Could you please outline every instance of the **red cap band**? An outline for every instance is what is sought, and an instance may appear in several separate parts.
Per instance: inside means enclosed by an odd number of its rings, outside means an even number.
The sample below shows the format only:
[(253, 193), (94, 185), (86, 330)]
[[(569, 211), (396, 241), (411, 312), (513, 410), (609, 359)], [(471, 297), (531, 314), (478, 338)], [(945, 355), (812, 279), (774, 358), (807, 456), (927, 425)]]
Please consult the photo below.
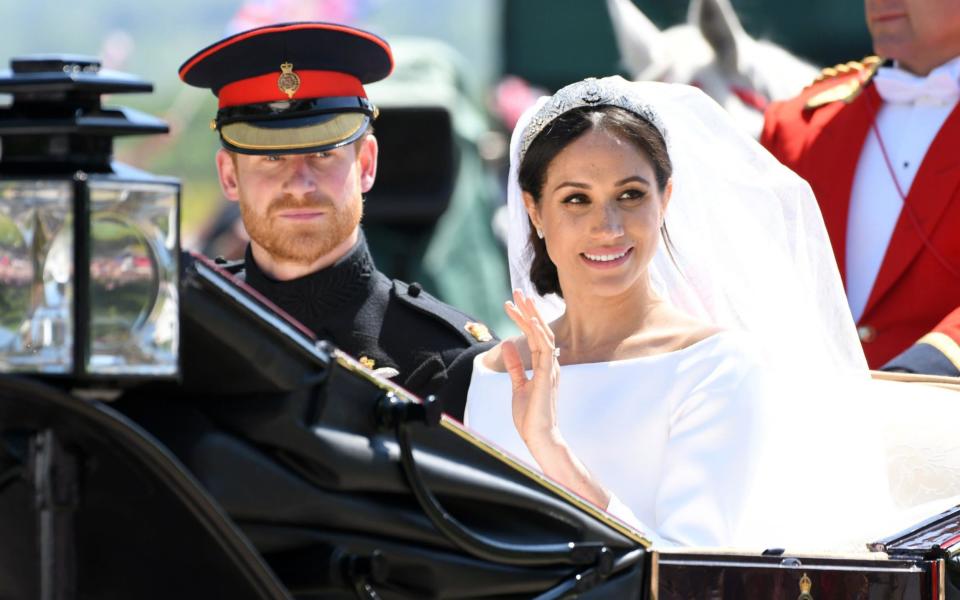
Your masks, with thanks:
[(359, 79), (346, 73), (335, 71), (309, 70), (297, 71), (294, 64), (293, 73), (299, 77), (299, 86), (291, 97), (279, 87), (281, 72), (279, 68), (276, 72), (233, 82), (224, 86), (218, 94), (220, 109), (240, 105), (314, 98), (351, 96), (366, 97), (365, 91)]

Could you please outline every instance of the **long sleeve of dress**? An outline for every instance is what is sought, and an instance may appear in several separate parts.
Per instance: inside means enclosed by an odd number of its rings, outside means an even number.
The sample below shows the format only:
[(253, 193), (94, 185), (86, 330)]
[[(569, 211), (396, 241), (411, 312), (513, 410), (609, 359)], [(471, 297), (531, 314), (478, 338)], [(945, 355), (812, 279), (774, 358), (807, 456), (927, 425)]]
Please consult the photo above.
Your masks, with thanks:
[(740, 537), (740, 526), (754, 482), (762, 432), (760, 414), (763, 401), (776, 401), (767, 394), (762, 371), (757, 365), (745, 361), (732, 366), (732, 370), (716, 369), (673, 404), (668, 423), (667, 442), (663, 453), (662, 470), (655, 496), (655, 528), (660, 535), (682, 545), (710, 546), (734, 544)]
[[(759, 422), (755, 414), (764, 400), (762, 370), (748, 338), (726, 331), (678, 352), (641, 358), (562, 367), (559, 404), (561, 429), (574, 453), (613, 495), (607, 511), (645, 534), (685, 545), (731, 545), (736, 542), (755, 463)], [(537, 466), (512, 424), (510, 377), (475, 364), (467, 405), (467, 425), (530, 465)]]

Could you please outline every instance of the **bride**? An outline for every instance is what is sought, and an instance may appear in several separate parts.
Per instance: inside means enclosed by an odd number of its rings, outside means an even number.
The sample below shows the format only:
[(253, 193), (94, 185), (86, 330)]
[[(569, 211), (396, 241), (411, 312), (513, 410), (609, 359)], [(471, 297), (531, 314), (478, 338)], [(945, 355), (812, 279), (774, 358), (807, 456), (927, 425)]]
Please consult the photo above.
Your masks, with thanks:
[[(880, 414), (900, 414), (904, 394), (870, 383), (829, 244), (810, 187), (734, 127), (719, 107), (694, 88), (658, 83), (630, 83), (618, 77), (577, 82), (542, 100), (519, 120), (511, 145), (509, 256), (515, 297), (504, 308), (523, 333), (477, 357), (467, 400), (466, 425), (588, 500), (664, 543), (704, 546), (834, 546), (891, 533), (917, 516), (896, 503), (888, 473), (888, 458), (876, 441), (884, 425), (873, 420)], [(933, 500), (960, 491), (938, 481), (921, 500)], [(960, 405), (935, 396), (922, 406), (938, 410)]]

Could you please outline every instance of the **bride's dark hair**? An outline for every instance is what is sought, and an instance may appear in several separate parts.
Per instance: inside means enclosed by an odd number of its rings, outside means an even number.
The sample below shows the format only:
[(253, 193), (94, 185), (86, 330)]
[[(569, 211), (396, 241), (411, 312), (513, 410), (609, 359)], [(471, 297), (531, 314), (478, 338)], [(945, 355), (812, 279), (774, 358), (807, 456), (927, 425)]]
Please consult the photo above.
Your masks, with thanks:
[[(551, 162), (565, 147), (590, 130), (602, 130), (630, 143), (648, 156), (653, 166), (658, 188), (662, 195), (672, 174), (672, 165), (663, 136), (649, 121), (630, 111), (614, 106), (585, 106), (568, 111), (557, 117), (541, 131), (531, 143), (520, 166), (518, 176), (520, 188), (531, 195), (536, 203), (540, 201), (547, 170)], [(534, 256), (530, 268), (530, 278), (539, 295), (553, 293), (563, 297), (555, 264), (549, 258), (544, 240), (539, 238), (531, 224), (530, 242), (534, 250)], [(670, 251), (671, 246), (666, 226), (662, 225), (660, 231)]]

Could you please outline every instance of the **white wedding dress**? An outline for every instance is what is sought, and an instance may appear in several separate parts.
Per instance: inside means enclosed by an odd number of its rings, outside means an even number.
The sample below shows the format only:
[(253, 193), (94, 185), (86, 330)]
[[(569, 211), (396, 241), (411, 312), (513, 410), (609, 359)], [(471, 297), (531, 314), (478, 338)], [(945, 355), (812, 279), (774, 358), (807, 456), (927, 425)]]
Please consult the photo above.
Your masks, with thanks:
[[(512, 285), (533, 299), (545, 320), (552, 321), (566, 310), (561, 298), (538, 296), (528, 275), (533, 253), (517, 173), (522, 148), (558, 114), (580, 105), (615, 105), (641, 115), (663, 131), (673, 166), (673, 194), (665, 220), (677, 250), (672, 258), (662, 243), (649, 268), (652, 284), (662, 298), (696, 318), (722, 327), (722, 332), (677, 352), (612, 362), (561, 366), (558, 398), (559, 429), (575, 454), (615, 496), (607, 510), (662, 544), (820, 550), (858, 550), (960, 501), (960, 394), (923, 385), (871, 381), (822, 219), (809, 186), (741, 132), (717, 104), (693, 87), (650, 82), (634, 83), (616, 77), (575, 83), (538, 102), (521, 117), (511, 141), (508, 248)], [(467, 398), (466, 426), (536, 468), (512, 421), (510, 376), (487, 369), (478, 356)]]
[[(754, 417), (757, 413), (756, 402), (763, 397), (763, 378), (745, 336), (723, 331), (682, 350), (652, 356), (605, 362), (562, 366), (558, 402), (559, 428), (575, 454), (617, 499), (607, 511), (643, 531), (686, 545), (721, 545), (736, 539), (752, 475), (747, 468), (731, 470), (728, 465), (749, 465), (760, 437)], [(472, 430), (536, 469), (536, 464), (513, 426), (511, 407), (511, 383), (508, 375), (490, 370), (477, 357), (468, 394), (465, 424)]]
[[(960, 414), (960, 395), (915, 384), (851, 381), (820, 388), (814, 376), (807, 381), (775, 376), (747, 334), (723, 331), (679, 351), (622, 360), (562, 366), (557, 404), (559, 428), (575, 455), (614, 496), (606, 510), (663, 546), (718, 546), (757, 549), (780, 547), (818, 551), (863, 551), (866, 544), (899, 531), (960, 501), (952, 497), (960, 492), (960, 444), (955, 443), (954, 416)], [(510, 376), (485, 367), (480, 356), (475, 359), (464, 422), (472, 431), (534, 468), (540, 470), (513, 425)], [(913, 405), (904, 405), (904, 396), (913, 396)]]

